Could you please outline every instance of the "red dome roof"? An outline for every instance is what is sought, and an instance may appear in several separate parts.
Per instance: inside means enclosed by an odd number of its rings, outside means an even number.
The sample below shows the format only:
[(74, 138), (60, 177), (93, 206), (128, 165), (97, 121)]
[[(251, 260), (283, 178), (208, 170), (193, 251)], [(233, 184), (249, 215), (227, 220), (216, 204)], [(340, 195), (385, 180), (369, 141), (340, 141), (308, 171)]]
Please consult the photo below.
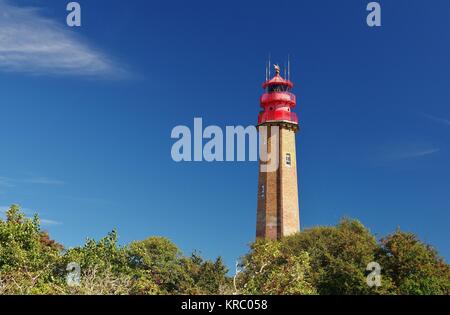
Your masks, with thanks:
[(263, 83), (263, 87), (264, 89), (272, 85), (285, 85), (289, 87), (289, 88), (293, 88), (294, 84), (291, 81), (287, 80), (286, 80), (278, 74), (276, 74), (272, 79)]

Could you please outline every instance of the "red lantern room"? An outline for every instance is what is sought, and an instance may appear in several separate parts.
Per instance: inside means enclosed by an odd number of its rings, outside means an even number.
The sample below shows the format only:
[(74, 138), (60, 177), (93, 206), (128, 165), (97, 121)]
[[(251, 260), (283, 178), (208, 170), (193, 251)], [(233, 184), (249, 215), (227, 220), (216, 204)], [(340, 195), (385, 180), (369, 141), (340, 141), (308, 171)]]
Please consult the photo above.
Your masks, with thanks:
[(274, 65), (276, 73), (273, 78), (263, 83), (263, 88), (265, 89), (265, 93), (260, 97), (260, 106), (264, 109), (259, 113), (258, 120), (258, 125), (268, 122), (286, 122), (298, 125), (298, 119), (296, 114), (292, 110), (296, 105), (296, 96), (290, 92), (294, 85), (291, 81), (283, 79), (280, 74), (280, 68), (278, 65)]

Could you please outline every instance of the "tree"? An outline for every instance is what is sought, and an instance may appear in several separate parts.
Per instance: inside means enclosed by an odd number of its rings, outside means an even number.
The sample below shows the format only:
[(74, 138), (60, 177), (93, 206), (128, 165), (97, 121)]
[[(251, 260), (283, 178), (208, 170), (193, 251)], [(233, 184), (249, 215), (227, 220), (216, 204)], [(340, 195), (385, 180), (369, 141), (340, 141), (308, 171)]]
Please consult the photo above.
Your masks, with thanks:
[[(136, 294), (143, 285), (142, 282), (138, 282), (135, 274), (130, 266), (128, 248), (119, 246), (117, 233), (114, 229), (105, 237), (97, 241), (89, 238), (84, 246), (72, 248), (66, 251), (62, 257), (58, 270), (58, 279), (64, 279), (68, 272), (66, 269), (70, 263), (74, 263), (80, 266), (80, 281), (79, 285), (68, 287), (66, 283), (60, 283), (62, 291), (72, 294)], [(155, 284), (146, 283), (147, 287), (151, 287), (155, 293), (156, 288)]]
[(450, 295), (450, 268), (432, 247), (421, 242), (415, 234), (402, 232), (398, 230), (382, 239), (377, 258), (383, 268), (386, 275), (393, 280), (396, 288), (394, 293), (401, 294), (430, 295)]
[(226, 271), (228, 271), (219, 257), (215, 262), (209, 261), (204, 261), (196, 252), (190, 257), (184, 257), (178, 247), (169, 240), (162, 237), (150, 237), (148, 239), (131, 243), (129, 248), (130, 258), (133, 267), (142, 279), (150, 279), (156, 283), (161, 290), (161, 293), (172, 294), (218, 294), (222, 285), (227, 283)]
[(127, 248), (118, 246), (118, 237), (117, 233), (114, 229), (105, 237), (96, 242), (94, 239), (88, 239), (84, 246), (69, 249), (64, 253), (63, 260), (64, 265), (62, 266), (65, 270), (67, 264), (71, 262), (75, 262), (80, 265), (81, 269), (86, 269), (89, 267), (97, 267), (104, 270), (109, 269), (114, 272), (118, 273), (125, 272), (129, 272), (128, 255)]
[[(398, 230), (379, 241), (357, 220), (344, 219), (337, 226), (325, 227), (314, 227), (277, 241), (257, 240), (250, 246), (250, 252), (241, 259), (240, 266), (242, 270), (232, 280), (227, 275), (227, 269), (220, 257), (215, 260), (204, 260), (198, 252), (185, 257), (176, 245), (165, 237), (152, 237), (123, 246), (118, 245), (118, 236), (115, 230), (100, 240), (88, 239), (84, 245), (65, 250), (45, 232), (41, 230), (38, 215), (28, 219), (14, 204), (6, 213), (6, 220), (0, 220), (0, 294), (222, 294), (226, 293), (255, 294), (450, 294), (450, 267), (432, 247), (420, 241), (416, 235)], [(381, 286), (370, 288), (366, 282), (368, 273), (365, 268), (371, 262), (377, 262), (382, 268)], [(80, 266), (80, 280), (74, 287), (66, 282), (68, 263), (75, 263)]]
[(302, 252), (307, 252), (310, 256), (312, 271), (312, 280), (314, 285), (320, 294), (363, 294), (376, 293), (366, 284), (366, 267), (369, 262), (375, 261), (375, 254), (377, 247), (377, 242), (375, 237), (358, 220), (343, 219), (336, 227), (314, 227), (285, 238), (282, 242), (296, 255)]
[(172, 294), (187, 292), (192, 285), (192, 281), (182, 269), (179, 261), (181, 253), (177, 246), (167, 239), (162, 237), (151, 237), (145, 240), (132, 242), (129, 247), (129, 251), (130, 259), (133, 269), (138, 273), (141, 278), (151, 279), (161, 289), (161, 293)]
[(181, 262), (184, 270), (189, 274), (193, 281), (194, 292), (198, 294), (219, 294), (231, 292), (231, 282), (227, 275), (228, 270), (220, 256), (215, 261), (205, 260), (195, 251), (190, 257), (183, 258)]
[(49, 285), (53, 280), (54, 267), (59, 263), (61, 247), (49, 238), (47, 234), (41, 231), (39, 218), (36, 216), (32, 219), (26, 218), (17, 205), (13, 205), (6, 213), (6, 220), (0, 220), (0, 292), (12, 294), (39, 294), (48, 293), (52, 291)]
[(277, 241), (258, 240), (251, 245), (251, 252), (242, 259), (241, 265), (243, 272), (237, 275), (237, 293), (244, 294), (316, 294), (316, 290), (310, 281), (311, 270), (309, 256), (307, 252), (298, 252), (295, 254), (281, 242)]

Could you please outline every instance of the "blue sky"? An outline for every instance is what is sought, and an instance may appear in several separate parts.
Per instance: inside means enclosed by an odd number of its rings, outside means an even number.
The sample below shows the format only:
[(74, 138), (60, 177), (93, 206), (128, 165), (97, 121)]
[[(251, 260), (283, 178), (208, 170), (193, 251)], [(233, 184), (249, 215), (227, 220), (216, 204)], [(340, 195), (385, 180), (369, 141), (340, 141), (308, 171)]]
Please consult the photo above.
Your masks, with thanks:
[(448, 261), (450, 257), (448, 224), (450, 220), (450, 65), (449, 2), (444, 0), (412, 0), (382, 1), (382, 28), (370, 28), (365, 25), (367, 0), (337, 1), (105, 1), (79, 1), (82, 8), (82, 28), (66, 27), (65, 0), (0, 0), (0, 208), (17, 202), (29, 213), (38, 212), (51, 236), (69, 246), (82, 245), (87, 237), (99, 238), (116, 227), (122, 243), (157, 235), (168, 236), (187, 254), (196, 248), (209, 258), (222, 255), (230, 268), (254, 238), (256, 217), (257, 163), (174, 163), (171, 158), (171, 131), (177, 124), (192, 126), (194, 117), (202, 117), (205, 125), (250, 125), (256, 123), (265, 62), (270, 52), (273, 61), (283, 64), (289, 53), (292, 60), (292, 76), (298, 101), (297, 111), (302, 128), (297, 140), (302, 228), (334, 224), (343, 216), (358, 218), (378, 236), (394, 231), (397, 226), (417, 234), (425, 241), (435, 246)]

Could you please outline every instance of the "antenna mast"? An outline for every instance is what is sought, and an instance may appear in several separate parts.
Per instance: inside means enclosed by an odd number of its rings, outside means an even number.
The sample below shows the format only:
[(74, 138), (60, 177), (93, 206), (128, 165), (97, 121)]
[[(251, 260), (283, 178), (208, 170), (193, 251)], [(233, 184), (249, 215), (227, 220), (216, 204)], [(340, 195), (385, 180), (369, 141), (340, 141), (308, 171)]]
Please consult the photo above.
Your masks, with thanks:
[(267, 82), (269, 75), (267, 71), (268, 71), (267, 68), (267, 61), (265, 62), (266, 72), (266, 82)]
[(288, 71), (287, 80), (291, 81), (290, 80), (290, 56), (288, 53)]

